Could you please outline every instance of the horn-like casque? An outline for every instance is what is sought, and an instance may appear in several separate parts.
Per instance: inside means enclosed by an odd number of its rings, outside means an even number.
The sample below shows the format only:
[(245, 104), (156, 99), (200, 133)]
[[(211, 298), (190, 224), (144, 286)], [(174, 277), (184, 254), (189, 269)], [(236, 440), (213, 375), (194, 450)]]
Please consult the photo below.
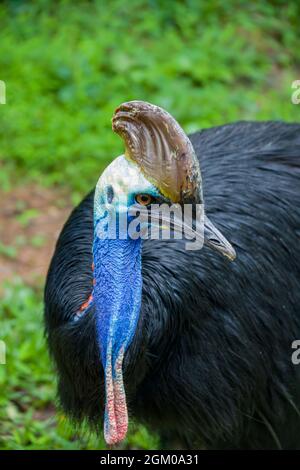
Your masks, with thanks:
[(202, 203), (202, 183), (199, 163), (191, 142), (183, 130), (174, 118), (162, 108), (143, 101), (133, 101), (121, 104), (116, 110), (112, 120), (112, 130), (121, 136), (125, 144), (125, 156), (136, 163), (144, 174), (161, 192), (165, 196), (175, 203)]

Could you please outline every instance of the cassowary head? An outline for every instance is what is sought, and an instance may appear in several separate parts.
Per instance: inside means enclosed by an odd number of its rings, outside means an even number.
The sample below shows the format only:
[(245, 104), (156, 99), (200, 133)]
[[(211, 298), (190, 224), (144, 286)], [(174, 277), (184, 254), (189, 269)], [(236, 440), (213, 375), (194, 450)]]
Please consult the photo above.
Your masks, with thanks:
[[(203, 242), (231, 259), (235, 256), (233, 248), (204, 214), (203, 206), (202, 182), (199, 164), (190, 140), (172, 116), (162, 109), (151, 104), (139, 101), (132, 101), (121, 105), (116, 111), (113, 118), (113, 130), (123, 138), (125, 145), (125, 154), (118, 157), (110, 164), (101, 176), (96, 187), (94, 203), (94, 243), (93, 247), (94, 269), (94, 289), (88, 306), (93, 302), (95, 306), (97, 335), (105, 377), (106, 399), (104, 432), (107, 443), (113, 444), (123, 439), (127, 433), (128, 418), (122, 368), (124, 355), (128, 348), (135, 333), (140, 311), (142, 287), (141, 260), (141, 245), (143, 236), (149, 235), (149, 230), (170, 221), (164, 216), (159, 216), (158, 206), (164, 204), (182, 208), (188, 205), (202, 207), (200, 229), (174, 214), (172, 221), (173, 232), (178, 234), (184, 227), (184, 233), (190, 235), (200, 235)], [(138, 224), (136, 215), (143, 215)]]

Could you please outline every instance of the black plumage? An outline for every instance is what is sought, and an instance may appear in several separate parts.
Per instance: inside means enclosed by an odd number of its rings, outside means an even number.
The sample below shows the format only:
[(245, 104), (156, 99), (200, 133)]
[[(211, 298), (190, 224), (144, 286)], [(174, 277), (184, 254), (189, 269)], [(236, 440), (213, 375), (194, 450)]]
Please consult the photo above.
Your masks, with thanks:
[[(161, 433), (167, 445), (175, 438), (185, 447), (230, 448), (300, 448), (300, 366), (293, 365), (291, 343), (300, 336), (300, 125), (275, 122), (256, 123), (242, 122), (196, 132), (190, 137), (201, 164), (206, 213), (237, 250), (237, 259), (232, 263), (205, 247), (199, 251), (185, 251), (184, 240), (144, 241), (142, 251), (143, 294), (139, 324), (133, 341), (125, 357), (125, 385), (130, 416), (145, 422)], [(45, 316), (48, 341), (59, 375), (58, 393), (62, 407), (75, 421), (87, 419), (92, 426), (102, 432), (104, 390), (102, 369), (95, 332), (95, 319), (92, 312), (75, 323), (70, 321), (92, 291), (93, 191), (82, 202), (72, 213), (59, 238), (48, 276), (45, 291)]]

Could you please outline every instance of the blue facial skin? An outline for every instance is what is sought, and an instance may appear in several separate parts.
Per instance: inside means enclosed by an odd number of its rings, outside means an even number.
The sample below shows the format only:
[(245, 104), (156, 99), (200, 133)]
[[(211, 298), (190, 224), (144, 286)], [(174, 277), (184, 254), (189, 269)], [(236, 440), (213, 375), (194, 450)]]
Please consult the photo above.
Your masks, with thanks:
[[(96, 325), (101, 355), (102, 363), (105, 371), (107, 363), (107, 351), (110, 344), (112, 349), (111, 365), (114, 375), (114, 365), (122, 347), (126, 351), (131, 342), (135, 332), (140, 312), (142, 289), (141, 260), (141, 237), (134, 240), (128, 236), (126, 227), (118, 228), (118, 204), (114, 208), (117, 220), (117, 238), (112, 240), (109, 225), (109, 211), (105, 210), (96, 217), (95, 212), (93, 253), (94, 263), (94, 280), (93, 300), (96, 311)], [(136, 192), (129, 195), (127, 201), (127, 208), (134, 204)], [(160, 196), (154, 187), (146, 192), (154, 197)], [(104, 189), (101, 204), (107, 203), (107, 193)], [(127, 215), (127, 225), (134, 217)]]

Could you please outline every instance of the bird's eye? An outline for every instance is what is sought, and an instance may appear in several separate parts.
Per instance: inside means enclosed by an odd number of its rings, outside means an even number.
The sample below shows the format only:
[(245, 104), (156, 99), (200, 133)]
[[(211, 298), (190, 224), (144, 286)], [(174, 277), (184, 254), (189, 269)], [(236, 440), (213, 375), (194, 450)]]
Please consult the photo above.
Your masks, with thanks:
[(147, 206), (154, 202), (154, 197), (148, 194), (139, 194), (135, 196), (135, 199), (137, 203), (143, 206)]

